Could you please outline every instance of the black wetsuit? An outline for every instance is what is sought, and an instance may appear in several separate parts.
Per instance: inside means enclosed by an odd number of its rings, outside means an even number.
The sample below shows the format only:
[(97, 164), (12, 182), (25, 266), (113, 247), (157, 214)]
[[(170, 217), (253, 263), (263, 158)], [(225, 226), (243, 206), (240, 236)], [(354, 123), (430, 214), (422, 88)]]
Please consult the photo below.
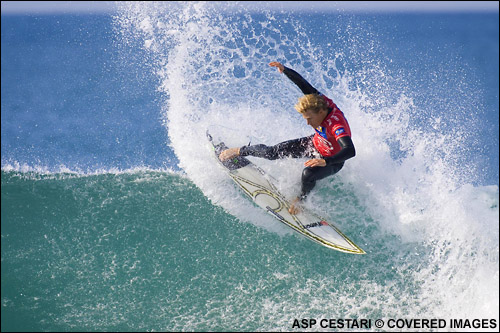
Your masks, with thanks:
[[(240, 156), (252, 156), (264, 158), (271, 160), (288, 157), (297, 158), (323, 158), (326, 162), (326, 166), (322, 167), (307, 167), (303, 170), (301, 181), (302, 181), (300, 199), (304, 199), (315, 186), (316, 181), (336, 173), (342, 169), (345, 160), (354, 156), (355, 152), (354, 146), (350, 137), (346, 136), (342, 137), (337, 140), (342, 149), (336, 154), (330, 157), (321, 156), (315, 148), (313, 142), (314, 135), (286, 141), (273, 146), (267, 146), (262, 144), (250, 146), (245, 146), (240, 148)], [(321, 94), (313, 87), (294, 70), (284, 67), (284, 74), (301, 89), (304, 94)], [(328, 116), (332, 110), (328, 109)]]

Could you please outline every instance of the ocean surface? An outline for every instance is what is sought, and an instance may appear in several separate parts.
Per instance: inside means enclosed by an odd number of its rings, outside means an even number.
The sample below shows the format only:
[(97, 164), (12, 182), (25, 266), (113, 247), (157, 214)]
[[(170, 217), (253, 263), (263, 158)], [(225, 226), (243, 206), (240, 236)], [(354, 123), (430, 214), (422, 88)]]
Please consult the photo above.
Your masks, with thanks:
[[(247, 11), (195, 2), (175, 3), (120, 3), (117, 14), (59, 15), (1, 15), (1, 331), (293, 331), (295, 319), (364, 319), (373, 321), (368, 331), (452, 331), (449, 321), (483, 319), (489, 324), (478, 329), (499, 331), (499, 13), (411, 13), (373, 14)], [(313, 133), (293, 107), (301, 92), (289, 80), (267, 64), (277, 60), (301, 73), (309, 82), (336, 102), (350, 123), (357, 155), (336, 175), (319, 182), (304, 205), (338, 225), (341, 230), (368, 253), (360, 256), (339, 253), (302, 238), (250, 203), (219, 167), (204, 135), (207, 128), (220, 132), (231, 146), (252, 143), (272, 144)], [(304, 160), (252, 160), (274, 177), (280, 190), (290, 198), (297, 192)], [(390, 327), (389, 322), (400, 319), (443, 319), (449, 324), (442, 328)], [(380, 318), (386, 324), (378, 329), (373, 323)], [(309, 331), (333, 330), (314, 325)]]

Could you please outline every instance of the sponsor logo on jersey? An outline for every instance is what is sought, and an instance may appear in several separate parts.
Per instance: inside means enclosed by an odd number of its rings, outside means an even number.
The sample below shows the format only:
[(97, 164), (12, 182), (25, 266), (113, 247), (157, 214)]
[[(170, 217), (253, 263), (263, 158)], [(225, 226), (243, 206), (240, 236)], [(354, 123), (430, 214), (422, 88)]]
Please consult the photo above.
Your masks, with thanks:
[(315, 129), (318, 134), (326, 140), (327, 140), (326, 128), (321, 126), (320, 126)]
[(334, 148), (331, 142), (319, 135), (314, 137), (314, 141), (313, 141), (316, 148), (323, 156), (330, 156), (329, 154), (333, 153), (334, 149)]
[(344, 133), (345, 133), (345, 129), (344, 128), (340, 128), (335, 131), (335, 135), (338, 136)]

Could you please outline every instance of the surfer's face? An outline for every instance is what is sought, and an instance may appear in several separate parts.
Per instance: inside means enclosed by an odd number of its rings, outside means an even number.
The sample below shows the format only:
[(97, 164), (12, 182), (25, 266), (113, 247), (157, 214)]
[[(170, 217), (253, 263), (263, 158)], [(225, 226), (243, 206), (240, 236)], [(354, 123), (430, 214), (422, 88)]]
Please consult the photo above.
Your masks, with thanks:
[(302, 113), (303, 118), (308, 122), (306, 123), (314, 128), (315, 128), (319, 127), (325, 118), (327, 114), (327, 110), (321, 110), (317, 113), (309, 110), (306, 111)]

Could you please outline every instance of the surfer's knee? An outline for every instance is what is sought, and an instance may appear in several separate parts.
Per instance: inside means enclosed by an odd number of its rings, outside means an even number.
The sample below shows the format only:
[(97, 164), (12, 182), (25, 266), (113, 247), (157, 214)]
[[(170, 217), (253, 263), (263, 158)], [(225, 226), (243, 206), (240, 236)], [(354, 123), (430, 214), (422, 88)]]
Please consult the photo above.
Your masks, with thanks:
[(316, 183), (317, 178), (314, 169), (309, 167), (307, 167), (303, 170), (301, 180), (301, 197), (305, 198), (309, 192), (313, 189)]
[(316, 181), (315, 173), (313, 169), (314, 168), (307, 167), (303, 169), (302, 174), (302, 178), (301, 178), (303, 183), (312, 183)]
[(328, 167), (307, 167), (303, 169), (301, 178), (302, 182), (302, 193), (305, 194), (309, 193), (314, 187), (317, 181), (335, 173), (341, 168), (341, 164), (340, 166), (334, 168)]

